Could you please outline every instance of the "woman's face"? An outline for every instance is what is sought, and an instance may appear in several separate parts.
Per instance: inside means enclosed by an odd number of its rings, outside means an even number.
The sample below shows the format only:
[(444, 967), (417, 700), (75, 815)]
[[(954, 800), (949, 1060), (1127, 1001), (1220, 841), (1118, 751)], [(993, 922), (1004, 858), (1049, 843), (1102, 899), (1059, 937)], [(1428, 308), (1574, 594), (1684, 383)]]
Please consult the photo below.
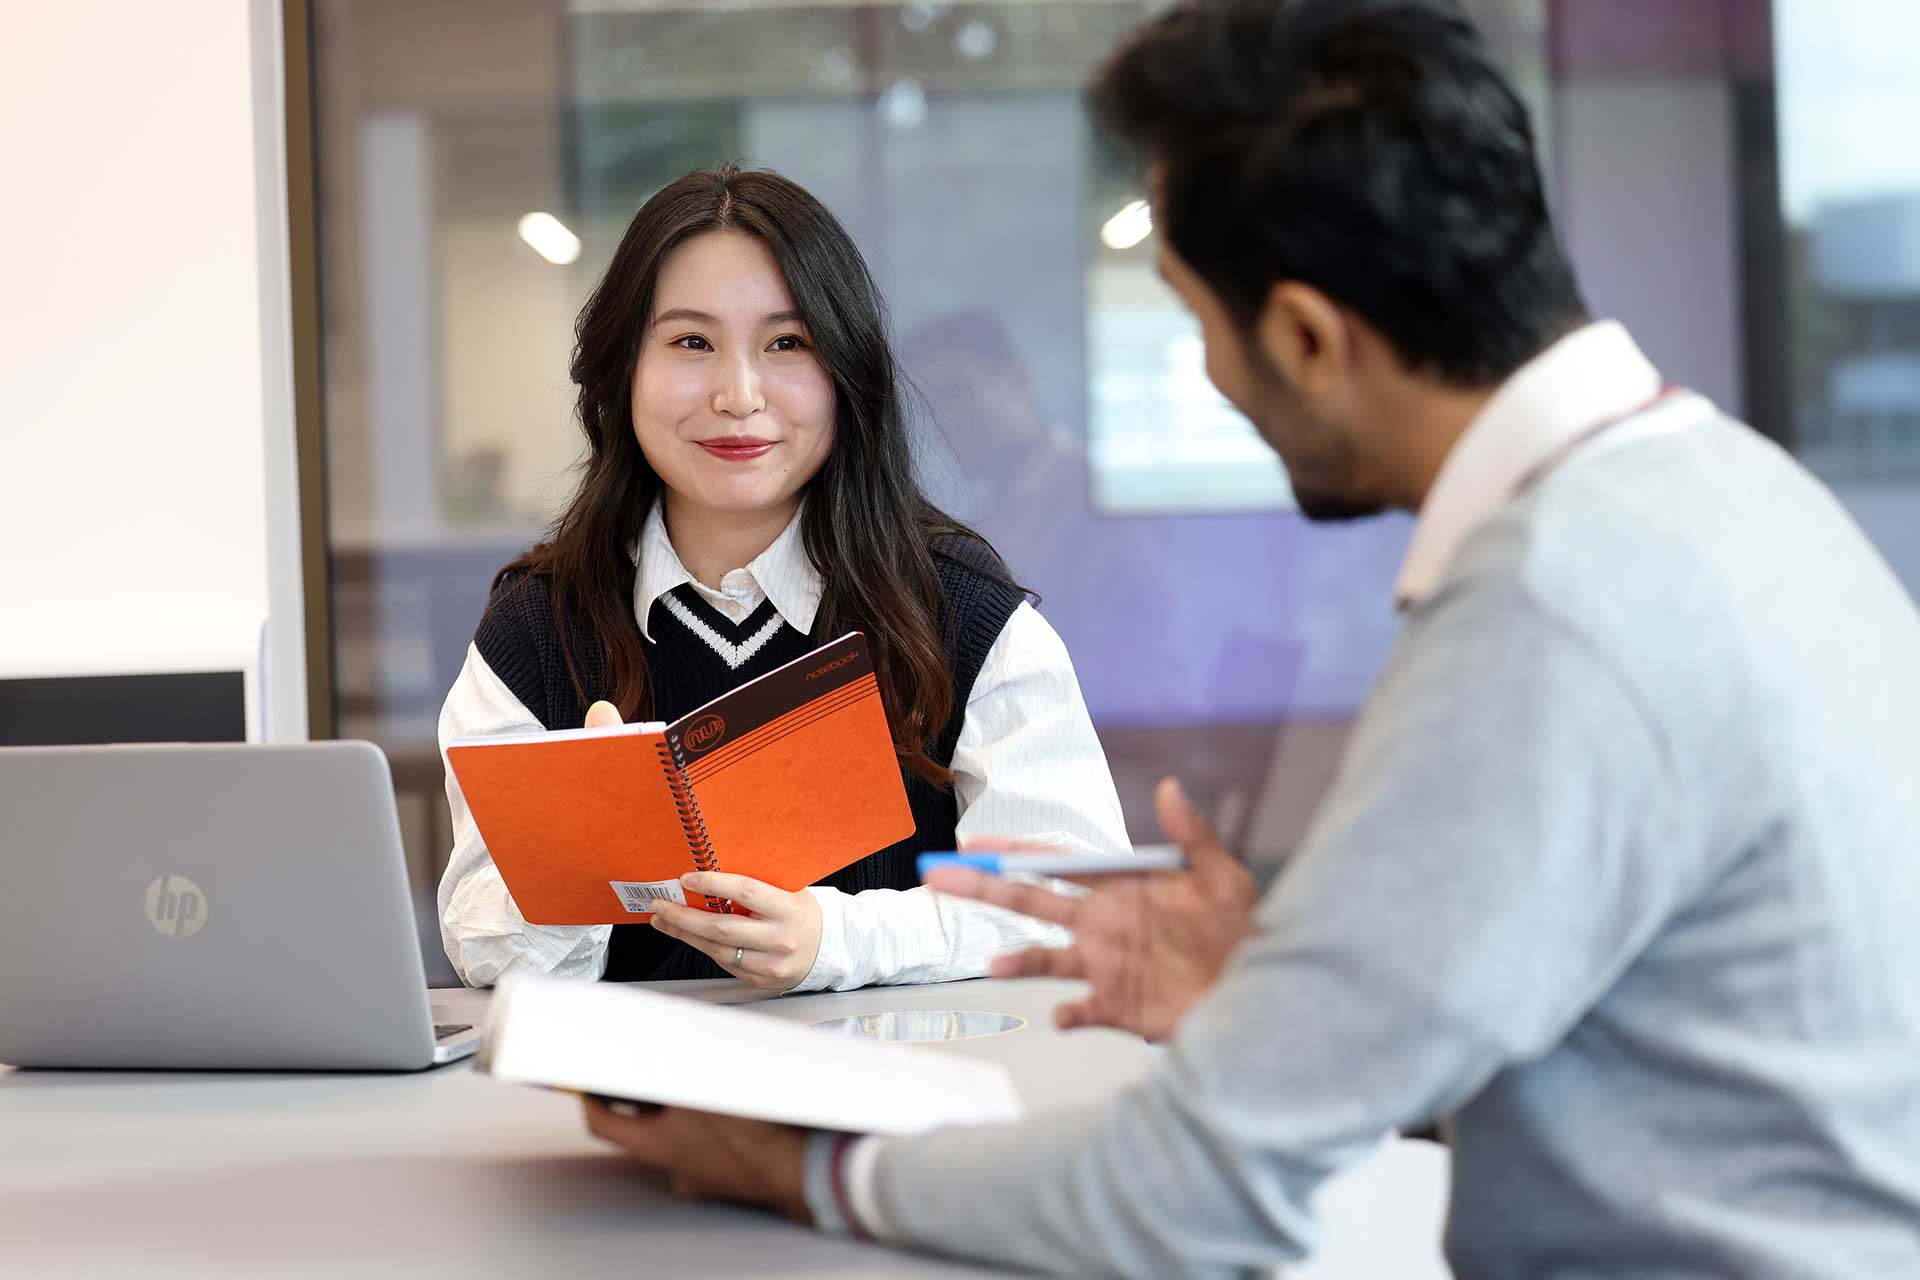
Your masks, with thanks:
[(769, 248), (758, 238), (732, 231), (714, 231), (685, 242), (670, 255), (658, 276), (652, 314), (642, 340), (632, 385), (632, 415), (639, 446), (679, 507), (712, 513), (790, 515), (805, 484), (818, 472), (834, 446), (836, 393)]

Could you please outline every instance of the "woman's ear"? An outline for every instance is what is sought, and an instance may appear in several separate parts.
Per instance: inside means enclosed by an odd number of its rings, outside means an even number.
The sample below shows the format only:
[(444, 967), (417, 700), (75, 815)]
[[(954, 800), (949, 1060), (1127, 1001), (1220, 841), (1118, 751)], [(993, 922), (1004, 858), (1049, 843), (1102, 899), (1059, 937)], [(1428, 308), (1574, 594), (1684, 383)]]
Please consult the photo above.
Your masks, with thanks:
[(1296, 281), (1281, 281), (1272, 286), (1257, 326), (1257, 339), (1267, 359), (1297, 395), (1315, 397), (1328, 393), (1347, 376), (1353, 353), (1351, 332), (1341, 309), (1321, 291)]

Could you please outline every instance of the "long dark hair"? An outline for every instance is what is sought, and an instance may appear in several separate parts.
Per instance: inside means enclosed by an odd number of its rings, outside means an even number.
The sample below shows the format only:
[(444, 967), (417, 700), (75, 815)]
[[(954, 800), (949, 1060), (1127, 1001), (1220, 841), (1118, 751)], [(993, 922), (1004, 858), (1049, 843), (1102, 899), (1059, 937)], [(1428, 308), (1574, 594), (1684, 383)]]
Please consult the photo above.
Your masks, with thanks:
[(569, 646), (568, 618), (580, 618), (608, 655), (615, 703), (626, 720), (651, 716), (653, 702), (645, 654), (633, 610), (634, 565), (629, 554), (663, 485), (636, 442), (631, 406), (632, 382), (661, 267), (676, 248), (694, 236), (723, 229), (753, 235), (771, 249), (836, 391), (836, 438), (826, 462), (808, 487), (802, 529), (804, 548), (825, 583), (815, 632), (833, 635), (856, 629), (866, 632), (896, 751), (904, 767), (939, 786), (951, 783), (951, 773), (927, 754), (953, 710), (952, 678), (942, 645), (943, 601), (933, 559), (937, 539), (956, 537), (985, 542), (928, 502), (917, 483), (884, 303), (856, 246), (833, 214), (802, 187), (774, 173), (725, 165), (690, 173), (653, 195), (635, 215), (604, 275), (578, 316), (570, 376), (578, 388), (577, 414), (590, 446), (579, 487), (542, 542), (508, 565), (494, 581), (521, 571), (546, 576), (569, 672), (582, 703), (589, 701)]

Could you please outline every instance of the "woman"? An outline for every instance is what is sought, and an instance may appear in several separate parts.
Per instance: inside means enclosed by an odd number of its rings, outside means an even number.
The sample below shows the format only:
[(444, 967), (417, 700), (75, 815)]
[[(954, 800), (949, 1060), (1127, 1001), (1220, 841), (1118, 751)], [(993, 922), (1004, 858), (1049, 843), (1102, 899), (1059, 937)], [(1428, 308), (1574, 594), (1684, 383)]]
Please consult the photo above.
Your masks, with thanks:
[(734, 899), (752, 914), (743, 920), (660, 903), (650, 926), (530, 926), (515, 907), (448, 771), (455, 846), (439, 894), (443, 941), (456, 969), (469, 985), (489, 985), (510, 966), (618, 980), (734, 975), (765, 990), (810, 990), (979, 976), (994, 952), (1047, 939), (1034, 922), (918, 888), (913, 855), (988, 831), (1111, 853), (1128, 849), (1117, 797), (1064, 647), (983, 541), (926, 502), (916, 482), (882, 303), (858, 250), (829, 210), (779, 175), (724, 167), (688, 174), (641, 208), (579, 320), (571, 372), (590, 449), (579, 489), (545, 541), (502, 570), (438, 727), (442, 746), (457, 736), (577, 727), (587, 720), (671, 719), (851, 629), (866, 632), (916, 825), (915, 835), (797, 893), (725, 873), (687, 876), (686, 889)]

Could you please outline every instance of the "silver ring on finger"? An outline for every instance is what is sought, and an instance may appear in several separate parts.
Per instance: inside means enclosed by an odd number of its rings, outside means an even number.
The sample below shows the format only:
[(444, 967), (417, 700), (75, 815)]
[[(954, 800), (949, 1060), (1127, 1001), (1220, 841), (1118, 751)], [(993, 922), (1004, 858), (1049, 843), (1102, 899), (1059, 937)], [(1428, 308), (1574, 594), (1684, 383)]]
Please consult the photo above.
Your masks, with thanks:
[(733, 960), (733, 964), (736, 968), (740, 966), (743, 960), (744, 954), (744, 947), (737, 946)]

